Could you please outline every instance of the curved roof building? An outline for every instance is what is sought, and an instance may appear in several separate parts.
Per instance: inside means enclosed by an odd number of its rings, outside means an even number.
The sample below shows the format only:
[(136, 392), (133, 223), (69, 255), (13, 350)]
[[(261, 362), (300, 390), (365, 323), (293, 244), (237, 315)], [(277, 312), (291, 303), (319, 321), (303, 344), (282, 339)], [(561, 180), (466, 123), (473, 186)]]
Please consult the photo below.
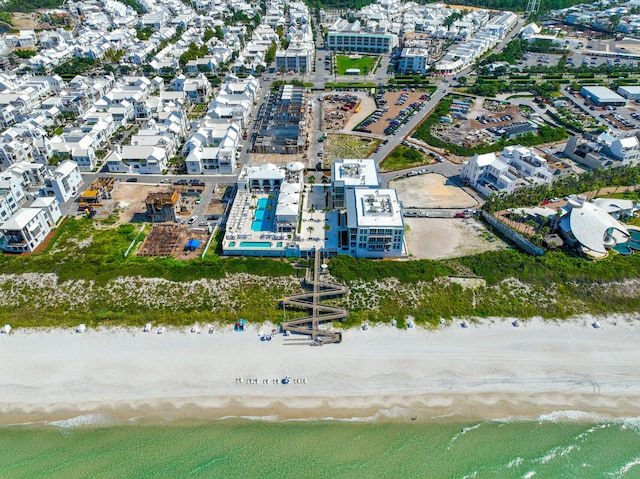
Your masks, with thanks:
[(593, 204), (576, 198), (573, 198), (568, 201), (567, 205), (569, 212), (561, 222), (560, 226), (563, 230), (572, 234), (576, 241), (580, 243), (583, 248), (586, 248), (596, 253), (606, 254), (607, 250), (619, 243), (625, 242), (631, 237), (625, 226), (611, 216), (603, 209)]

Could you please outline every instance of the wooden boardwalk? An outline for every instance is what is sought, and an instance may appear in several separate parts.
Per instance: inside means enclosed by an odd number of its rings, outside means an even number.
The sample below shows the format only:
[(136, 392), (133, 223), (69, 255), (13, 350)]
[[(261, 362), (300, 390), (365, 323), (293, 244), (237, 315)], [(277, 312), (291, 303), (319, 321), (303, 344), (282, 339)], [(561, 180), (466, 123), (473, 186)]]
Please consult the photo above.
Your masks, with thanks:
[[(283, 321), (281, 330), (310, 336), (310, 344), (317, 345), (342, 342), (342, 332), (329, 331), (320, 327), (323, 323), (342, 320), (348, 316), (348, 309), (336, 306), (321, 304), (322, 300), (346, 294), (348, 290), (347, 286), (321, 281), (321, 267), (322, 263), (321, 250), (316, 248), (313, 269), (307, 268), (304, 285), (310, 287), (309, 291), (288, 296), (283, 298), (283, 308), (306, 309), (310, 314), (304, 317)], [(299, 343), (309, 339), (291, 338), (290, 340)]]

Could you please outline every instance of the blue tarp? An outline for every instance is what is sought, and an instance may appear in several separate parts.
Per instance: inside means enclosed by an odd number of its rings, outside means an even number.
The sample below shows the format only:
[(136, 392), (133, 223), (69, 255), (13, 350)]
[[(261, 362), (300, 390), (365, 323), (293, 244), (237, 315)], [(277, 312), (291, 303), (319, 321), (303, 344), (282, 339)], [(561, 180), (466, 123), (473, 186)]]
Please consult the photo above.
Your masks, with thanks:
[(187, 243), (185, 247), (185, 250), (195, 250), (200, 246), (201, 242), (198, 240), (194, 239), (190, 239)]

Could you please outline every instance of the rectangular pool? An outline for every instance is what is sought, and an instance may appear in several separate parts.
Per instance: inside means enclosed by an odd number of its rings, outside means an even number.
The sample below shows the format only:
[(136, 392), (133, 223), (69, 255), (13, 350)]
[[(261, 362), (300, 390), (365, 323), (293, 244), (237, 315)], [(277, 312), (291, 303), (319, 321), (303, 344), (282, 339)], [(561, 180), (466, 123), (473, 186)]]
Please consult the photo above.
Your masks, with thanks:
[(243, 241), (239, 243), (239, 246), (243, 248), (270, 248), (271, 246), (271, 242), (259, 241)]
[(256, 209), (254, 213), (254, 220), (252, 221), (251, 228), (252, 231), (270, 231), (271, 219), (271, 212), (274, 211), (274, 204), (269, 209), (270, 199), (268, 198), (262, 198), (257, 201), (257, 205)]

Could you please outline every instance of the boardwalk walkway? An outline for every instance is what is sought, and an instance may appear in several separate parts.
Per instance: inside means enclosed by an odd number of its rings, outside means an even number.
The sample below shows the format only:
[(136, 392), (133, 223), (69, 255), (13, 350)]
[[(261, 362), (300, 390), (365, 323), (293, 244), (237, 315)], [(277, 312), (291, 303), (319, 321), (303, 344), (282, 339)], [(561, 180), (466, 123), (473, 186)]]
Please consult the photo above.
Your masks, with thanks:
[[(318, 345), (342, 342), (342, 332), (335, 332), (320, 328), (323, 323), (342, 320), (348, 316), (348, 312), (346, 308), (321, 303), (322, 300), (345, 294), (349, 291), (346, 286), (332, 283), (321, 280), (321, 269), (322, 261), (321, 250), (317, 248), (315, 254), (314, 269), (308, 268), (305, 277), (305, 286), (310, 287), (310, 291), (291, 295), (283, 298), (283, 308), (306, 309), (310, 314), (301, 318), (286, 320), (282, 323), (282, 330), (310, 336), (311, 344)], [(291, 341), (301, 341), (292, 337)]]

